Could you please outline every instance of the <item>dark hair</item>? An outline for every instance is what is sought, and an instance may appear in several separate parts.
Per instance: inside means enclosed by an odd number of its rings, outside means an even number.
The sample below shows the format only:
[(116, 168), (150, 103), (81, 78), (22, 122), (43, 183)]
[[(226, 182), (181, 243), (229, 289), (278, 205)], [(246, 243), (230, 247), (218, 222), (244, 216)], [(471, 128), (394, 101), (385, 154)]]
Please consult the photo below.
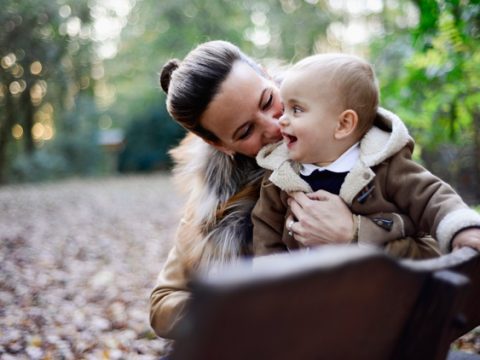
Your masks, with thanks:
[(218, 92), (221, 85), (227, 77), (236, 61), (243, 61), (248, 64), (255, 70), (264, 75), (260, 66), (247, 56), (236, 46), (228, 42), (218, 40), (204, 43), (199, 45), (188, 54), (183, 61), (171, 59), (163, 66), (160, 77), (160, 85), (167, 95), (167, 110), (173, 118), (186, 129), (210, 141), (218, 141), (218, 137), (210, 131), (202, 127), (200, 123), (200, 118), (214, 97)]

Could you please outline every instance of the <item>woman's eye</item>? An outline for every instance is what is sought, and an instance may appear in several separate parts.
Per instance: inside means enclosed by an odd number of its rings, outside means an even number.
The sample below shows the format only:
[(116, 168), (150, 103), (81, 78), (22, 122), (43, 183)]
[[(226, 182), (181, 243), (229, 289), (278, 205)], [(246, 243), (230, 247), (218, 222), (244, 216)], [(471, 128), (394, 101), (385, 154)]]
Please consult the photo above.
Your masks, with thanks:
[(252, 133), (253, 129), (253, 125), (248, 125), (241, 134), (238, 139), (241, 140), (243, 140), (247, 138)]
[(267, 101), (264, 105), (262, 109), (265, 110), (267, 110), (271, 105), (273, 101), (273, 96), (271, 93)]
[(296, 106), (295, 105), (292, 109), (292, 112), (295, 114), (300, 113), (302, 110), (300, 107)]

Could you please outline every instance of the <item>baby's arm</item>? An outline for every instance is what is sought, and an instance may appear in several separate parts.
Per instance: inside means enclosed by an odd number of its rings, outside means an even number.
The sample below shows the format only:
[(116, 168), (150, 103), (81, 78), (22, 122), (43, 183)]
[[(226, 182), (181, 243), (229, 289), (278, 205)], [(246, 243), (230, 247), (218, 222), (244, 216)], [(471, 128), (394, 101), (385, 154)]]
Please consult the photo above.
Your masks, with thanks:
[[(432, 234), (439, 243), (442, 252), (449, 252), (452, 248), (452, 241), (455, 235), (463, 230), (480, 226), (480, 215), (465, 203), (452, 187), (431, 173), (419, 164), (411, 159), (411, 150), (405, 147), (390, 160), (388, 170), (388, 177), (386, 181), (389, 185), (386, 189), (386, 196), (391, 199), (401, 210), (409, 216), (420, 231)], [(463, 240), (457, 244), (462, 244), (467, 240)]]
[(480, 228), (469, 228), (461, 231), (454, 236), (452, 243), (452, 249), (455, 250), (462, 247), (470, 247), (480, 251)]

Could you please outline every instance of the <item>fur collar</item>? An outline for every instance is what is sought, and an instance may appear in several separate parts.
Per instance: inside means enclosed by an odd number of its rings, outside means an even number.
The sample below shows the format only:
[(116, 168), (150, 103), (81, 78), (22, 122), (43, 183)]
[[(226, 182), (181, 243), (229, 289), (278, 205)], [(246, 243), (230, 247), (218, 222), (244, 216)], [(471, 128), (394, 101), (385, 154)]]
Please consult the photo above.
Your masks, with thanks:
[[(174, 182), (188, 197), (188, 205), (193, 213), (193, 218), (187, 221), (193, 221), (193, 225), (200, 230), (207, 250), (203, 257), (202, 262), (224, 262), (245, 252), (245, 247), (251, 243), (251, 228), (250, 213), (257, 199), (247, 196), (237, 196), (234, 200), (230, 199), (247, 186), (258, 187), (265, 171), (256, 164), (255, 160), (244, 156), (235, 156), (233, 159), (213, 147), (194, 134), (188, 134), (176, 148), (169, 152), (176, 163), (173, 170)], [(218, 214), (228, 200), (228, 206), (220, 218)]]

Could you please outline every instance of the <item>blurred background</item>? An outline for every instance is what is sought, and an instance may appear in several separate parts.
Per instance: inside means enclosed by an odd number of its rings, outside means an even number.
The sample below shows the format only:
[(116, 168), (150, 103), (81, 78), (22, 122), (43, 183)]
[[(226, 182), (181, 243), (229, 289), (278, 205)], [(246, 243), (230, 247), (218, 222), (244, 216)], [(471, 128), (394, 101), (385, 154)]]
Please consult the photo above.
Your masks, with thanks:
[[(155, 337), (148, 323), (148, 297), (172, 243), (181, 212), (182, 200), (172, 187), (169, 171), (171, 164), (167, 153), (185, 133), (169, 118), (158, 79), (161, 66), (172, 57), (181, 58), (200, 42), (216, 39), (230, 40), (272, 71), (316, 52), (343, 51), (366, 57), (374, 64), (381, 86), (383, 106), (401, 115), (417, 142), (415, 157), (436, 174), (452, 184), (472, 207), (480, 203), (480, 0), (139, 0), (0, 0), (0, 359), (157, 359), (168, 350), (168, 343)], [(454, 347), (480, 353), (480, 327), (455, 342)]]
[(181, 58), (198, 43), (213, 39), (225, 39), (233, 42), (264, 65), (287, 64), (315, 52), (342, 51), (364, 56), (374, 64), (381, 84), (383, 106), (396, 112), (403, 118), (417, 141), (417, 158), (434, 172), (454, 185), (471, 205), (480, 203), (480, 93), (480, 5), (478, 0), (268, 0), (264, 1), (202, 0), (1, 0), (0, 21), (0, 182), (4, 184), (51, 180), (68, 177), (118, 175), (135, 172), (149, 172), (170, 168), (167, 152), (183, 135), (183, 130), (170, 120), (164, 105), (164, 96), (158, 84), (158, 74), (165, 61), (172, 57)]

